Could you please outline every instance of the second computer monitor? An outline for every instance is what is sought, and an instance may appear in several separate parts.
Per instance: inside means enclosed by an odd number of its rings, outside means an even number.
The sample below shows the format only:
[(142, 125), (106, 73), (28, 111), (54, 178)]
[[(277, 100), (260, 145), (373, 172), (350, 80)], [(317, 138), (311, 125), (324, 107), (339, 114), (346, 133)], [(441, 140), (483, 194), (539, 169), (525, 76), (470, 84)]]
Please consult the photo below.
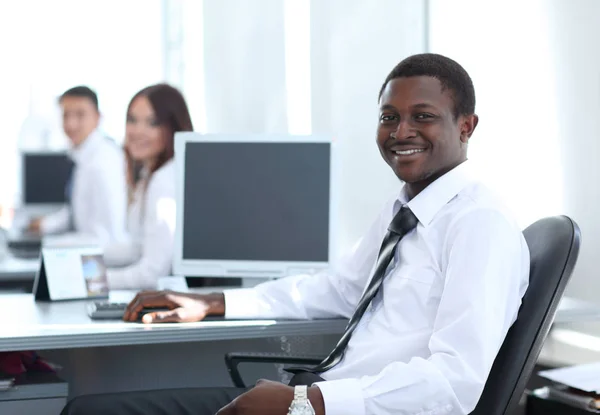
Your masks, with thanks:
[(66, 203), (66, 187), (73, 168), (73, 162), (65, 152), (27, 152), (22, 154), (22, 203), (25, 205), (59, 205)]
[(280, 277), (292, 274), (314, 272), (327, 267), (332, 251), (332, 235), (334, 231), (332, 174), (334, 170), (331, 143), (327, 138), (261, 135), (203, 135), (192, 133), (181, 133), (176, 136), (177, 192), (177, 229), (174, 268), (175, 273), (188, 276), (260, 278)]

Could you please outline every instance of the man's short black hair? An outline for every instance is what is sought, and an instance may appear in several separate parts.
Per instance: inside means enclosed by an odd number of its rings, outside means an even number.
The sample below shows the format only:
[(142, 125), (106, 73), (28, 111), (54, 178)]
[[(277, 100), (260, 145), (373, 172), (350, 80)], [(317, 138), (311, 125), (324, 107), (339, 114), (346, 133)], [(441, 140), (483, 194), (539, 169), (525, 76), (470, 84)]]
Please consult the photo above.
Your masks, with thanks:
[(59, 103), (62, 102), (65, 97), (80, 97), (89, 99), (94, 105), (97, 111), (99, 111), (99, 107), (97, 95), (92, 89), (86, 86), (76, 86), (69, 89), (62, 94), (59, 99)]
[(437, 54), (425, 53), (411, 56), (403, 60), (390, 72), (382, 86), (379, 95), (379, 100), (388, 83), (392, 80), (397, 78), (419, 76), (429, 76), (438, 79), (442, 86), (443, 90), (448, 90), (452, 92), (454, 103), (454, 115), (456, 119), (460, 115), (472, 115), (475, 111), (475, 93), (473, 84), (470, 77), (463, 67), (453, 60), (447, 57)]

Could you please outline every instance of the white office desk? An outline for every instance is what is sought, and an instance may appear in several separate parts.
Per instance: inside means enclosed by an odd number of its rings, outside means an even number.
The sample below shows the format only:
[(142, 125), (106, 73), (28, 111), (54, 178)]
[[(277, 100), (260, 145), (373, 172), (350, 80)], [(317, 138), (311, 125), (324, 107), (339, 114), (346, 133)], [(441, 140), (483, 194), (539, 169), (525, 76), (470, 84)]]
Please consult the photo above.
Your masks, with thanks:
[[(164, 343), (269, 337), (285, 335), (298, 336), (342, 333), (346, 323), (343, 319), (315, 320), (228, 320), (173, 324), (152, 324), (128, 323), (112, 320), (91, 320), (87, 313), (88, 301), (35, 302), (32, 294), (0, 294), (0, 351), (20, 350), (24, 348), (51, 349)], [(592, 303), (570, 298), (564, 298), (560, 305), (554, 324), (574, 323), (581, 326), (585, 321), (600, 322), (600, 306)], [(117, 292), (110, 296), (112, 301), (127, 302), (136, 292)], [(22, 260), (11, 260), (15, 270), (19, 268), (24, 272), (33, 269), (31, 265)], [(210, 288), (202, 291), (215, 291), (219, 288)], [(0, 262), (0, 273), (4, 270)]]
[(0, 294), (0, 351), (7, 351), (29, 349), (55, 349), (153, 344), (259, 338), (282, 336), (296, 336), (342, 334), (346, 324), (346, 320), (288, 320), (284, 321), (268, 320), (242, 320), (230, 321), (226, 320), (176, 324), (154, 324), (128, 323), (111, 320), (105, 321), (91, 320), (86, 312), (87, 301), (76, 301), (45, 303), (36, 303), (31, 295), (21, 294)]
[(555, 324), (552, 328), (539, 358), (540, 363), (550, 366), (561, 366), (581, 364), (596, 362), (600, 361), (600, 318), (595, 321), (587, 320)]
[[(270, 320), (216, 321), (180, 324), (165, 324), (147, 325), (114, 321), (92, 321), (86, 313), (86, 301), (75, 301), (48, 303), (36, 303), (31, 295), (19, 294), (0, 294), (0, 351), (37, 350), (45, 358), (64, 367), (60, 375), (70, 383), (70, 396), (76, 396), (80, 394), (199, 386), (232, 386), (222, 358), (229, 351), (254, 351), (324, 355), (331, 350), (345, 327), (345, 320), (280, 321)], [(575, 319), (599, 320), (588, 324), (600, 330), (599, 308), (584, 302), (568, 303), (559, 311), (557, 328), (579, 326), (586, 323), (566, 323)], [(557, 342), (555, 329), (541, 356), (542, 360), (563, 363), (570, 362), (571, 357), (564, 355), (562, 346)], [(245, 372), (251, 380), (259, 377), (276, 378), (285, 381), (287, 376), (282, 370), (271, 365), (248, 365)], [(597, 354), (587, 354), (587, 359), (593, 358)], [(114, 301), (128, 300), (122, 296)]]
[[(134, 345), (260, 338), (283, 336), (300, 336), (342, 334), (347, 321), (341, 319), (319, 320), (228, 320), (173, 324), (156, 324), (126, 323), (114, 320), (91, 320), (87, 313), (88, 301), (36, 302), (31, 294), (0, 294), (0, 351), (8, 351), (28, 349), (56, 349)], [(590, 303), (565, 297), (558, 311), (554, 325), (562, 325), (570, 323), (580, 326), (587, 321), (600, 321), (600, 306)], [(127, 301), (134, 296), (134, 292), (118, 292), (111, 296), (112, 301)], [(23, 269), (27, 269), (27, 265), (21, 265)]]
[[(224, 354), (231, 351), (259, 351), (325, 355), (332, 349), (345, 327), (346, 320), (281, 321), (267, 320), (208, 321), (195, 323), (147, 325), (117, 321), (94, 321), (89, 318), (86, 311), (86, 301), (36, 303), (30, 294), (0, 294), (0, 351), (38, 350), (44, 358), (63, 367), (59, 375), (70, 383), (70, 396), (79, 394), (201, 386), (232, 386), (223, 361)], [(286, 374), (271, 365), (249, 367), (247, 373), (252, 380), (261, 377), (285, 379)]]
[(17, 281), (21, 280), (26, 281), (32, 281), (39, 267), (39, 259), (22, 259), (9, 256), (0, 261), (0, 283), (4, 280), (12, 280)]
[(558, 309), (556, 317), (554, 321), (555, 324), (578, 323), (588, 321), (600, 321), (600, 305), (591, 302), (569, 297), (563, 297)]
[(0, 260), (0, 293), (5, 292), (21, 292), (26, 293), (32, 291), (35, 276), (39, 266), (39, 259), (23, 259), (11, 257), (8, 257)]

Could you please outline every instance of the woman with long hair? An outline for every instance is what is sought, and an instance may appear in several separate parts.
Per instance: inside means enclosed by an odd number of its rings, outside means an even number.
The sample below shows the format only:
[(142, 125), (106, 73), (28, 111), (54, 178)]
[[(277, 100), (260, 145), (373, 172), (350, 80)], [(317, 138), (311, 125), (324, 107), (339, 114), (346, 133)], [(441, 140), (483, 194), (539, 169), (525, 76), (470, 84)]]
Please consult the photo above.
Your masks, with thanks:
[(109, 246), (105, 250), (106, 263), (111, 267), (108, 272), (108, 280), (111, 289), (140, 289), (155, 288), (158, 278), (169, 275), (171, 270), (176, 216), (175, 197), (174, 134), (178, 131), (193, 131), (191, 119), (185, 99), (178, 90), (166, 84), (156, 84), (143, 89), (132, 98), (128, 107), (126, 127), (125, 148), (127, 167), (126, 173), (129, 193), (128, 218), (127, 228), (130, 236), (127, 243)]

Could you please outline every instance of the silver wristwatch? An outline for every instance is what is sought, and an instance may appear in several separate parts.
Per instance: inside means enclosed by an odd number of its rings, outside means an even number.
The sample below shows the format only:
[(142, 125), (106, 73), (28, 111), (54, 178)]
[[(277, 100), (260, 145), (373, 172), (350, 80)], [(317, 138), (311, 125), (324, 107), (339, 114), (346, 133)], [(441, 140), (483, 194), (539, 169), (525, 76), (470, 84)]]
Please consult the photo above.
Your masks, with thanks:
[(288, 415), (315, 415), (315, 412), (308, 398), (306, 385), (301, 385), (299, 386), (295, 386), (294, 393), (294, 398), (290, 406), (288, 411)]

